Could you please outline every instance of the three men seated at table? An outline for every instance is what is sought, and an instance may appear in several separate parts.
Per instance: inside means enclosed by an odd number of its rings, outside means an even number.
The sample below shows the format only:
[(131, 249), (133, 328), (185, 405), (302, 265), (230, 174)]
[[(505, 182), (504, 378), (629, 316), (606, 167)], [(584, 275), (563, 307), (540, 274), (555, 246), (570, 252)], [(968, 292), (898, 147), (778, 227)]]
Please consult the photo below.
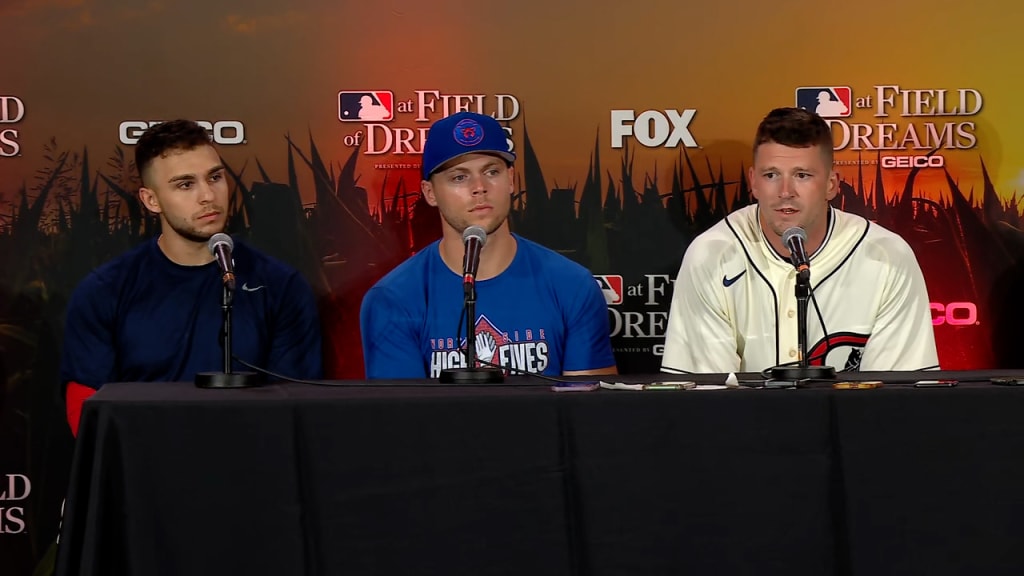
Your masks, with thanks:
[[(939, 367), (925, 282), (912, 249), (900, 236), (866, 219), (830, 205), (839, 189), (829, 125), (818, 115), (795, 107), (772, 110), (757, 127), (748, 179), (757, 204), (740, 207), (692, 241), (678, 270), (668, 322), (661, 370), (674, 373), (757, 371), (799, 361), (795, 286), (809, 272), (815, 321), (807, 322), (808, 362), (850, 370), (921, 370)], [(436, 378), (444, 370), (467, 367), (462, 329), (467, 282), (471, 281), (479, 303), (472, 339), (480, 366), (497, 366), (509, 374), (530, 373), (558, 376), (617, 374), (605, 299), (588, 269), (511, 231), (508, 220), (514, 189), (514, 155), (501, 125), (493, 117), (462, 111), (432, 124), (423, 151), (421, 191), (427, 203), (439, 209), (443, 236), (391, 271), (367, 292), (361, 304), (360, 325), (367, 378)], [(69, 421), (75, 429), (82, 402), (106, 382), (192, 380), (197, 372), (221, 369), (222, 353), (219, 346), (221, 274), (206, 242), (227, 227), (229, 199), (224, 166), (205, 131), (194, 122), (181, 120), (159, 124), (144, 132), (136, 149), (136, 162), (143, 184), (138, 194), (144, 206), (160, 218), (162, 234), (97, 269), (78, 286), (69, 303), (60, 373), (66, 392)], [(322, 378), (320, 328), (311, 288), (297, 271), (238, 242), (234, 272), (242, 289), (234, 294), (236, 357), (292, 378)], [(480, 227), (483, 242), (474, 276), (466, 277), (466, 230)], [(786, 237), (799, 228), (808, 267), (798, 272)]]

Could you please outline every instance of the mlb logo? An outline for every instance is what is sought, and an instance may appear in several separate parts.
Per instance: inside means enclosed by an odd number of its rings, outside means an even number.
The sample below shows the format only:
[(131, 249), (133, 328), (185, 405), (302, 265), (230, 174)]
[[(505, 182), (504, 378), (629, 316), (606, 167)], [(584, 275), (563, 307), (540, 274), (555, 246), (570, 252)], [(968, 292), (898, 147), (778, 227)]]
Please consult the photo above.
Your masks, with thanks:
[(339, 101), (339, 120), (345, 122), (389, 121), (394, 118), (394, 97), (391, 91), (379, 91), (340, 91), (338, 95)]
[(603, 294), (608, 305), (613, 305), (620, 304), (623, 300), (623, 280), (621, 275), (595, 275), (594, 277)]
[(796, 89), (796, 107), (813, 112), (824, 118), (835, 118), (848, 117), (852, 115), (852, 91), (850, 87), (838, 86), (827, 86), (823, 87), (801, 87)]

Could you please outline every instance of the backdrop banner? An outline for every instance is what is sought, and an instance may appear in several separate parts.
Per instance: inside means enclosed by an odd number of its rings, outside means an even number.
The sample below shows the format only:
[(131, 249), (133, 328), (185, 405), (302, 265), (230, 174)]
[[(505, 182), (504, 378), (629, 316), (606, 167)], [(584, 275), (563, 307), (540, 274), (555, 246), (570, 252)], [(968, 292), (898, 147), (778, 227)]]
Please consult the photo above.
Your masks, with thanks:
[(833, 205), (864, 216), (902, 235), (916, 252), (926, 278), (942, 369), (1021, 367), (1018, 330), (1024, 316), (1020, 189), (1024, 188), (1024, 125), (1014, 13), (1008, 1), (963, 5), (870, 0), (825, 16), (819, 2), (623, 2), (465, 1), (357, 3), (254, 0), (10, 0), (0, 3), (0, 33), (7, 47), (0, 59), (0, 438), (0, 562), (6, 575), (49, 572), (72, 449), (57, 374), (66, 302), (77, 283), (93, 268), (159, 232), (159, 221), (140, 206), (133, 154), (138, 135), (152, 123), (183, 117), (203, 122), (228, 166), (232, 191), (230, 232), (298, 268), (315, 288), (324, 329), (324, 357), (328, 378), (363, 377), (358, 316), (362, 296), (379, 278), (441, 234), (439, 215), (420, 195), (420, 156), (430, 123), (463, 109), (495, 116), (518, 155), (511, 229), (588, 267), (605, 293), (619, 370), (634, 373), (658, 371), (675, 276), (689, 242), (732, 210), (752, 202), (749, 178), (752, 140), (759, 121), (774, 107), (799, 106), (819, 113), (830, 122), (842, 188)]

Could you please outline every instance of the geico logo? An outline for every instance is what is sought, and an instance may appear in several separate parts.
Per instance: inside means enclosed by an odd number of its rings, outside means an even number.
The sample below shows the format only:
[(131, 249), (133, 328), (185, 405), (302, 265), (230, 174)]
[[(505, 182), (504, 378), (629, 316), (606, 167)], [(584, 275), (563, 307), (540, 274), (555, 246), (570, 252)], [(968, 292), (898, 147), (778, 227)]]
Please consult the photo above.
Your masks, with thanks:
[(916, 156), (882, 156), (880, 165), (884, 168), (920, 168), (945, 167), (945, 160), (943, 156), (939, 155), (927, 156), (920, 155)]
[[(213, 123), (206, 121), (196, 121), (199, 125), (206, 129), (215, 143), (222, 145), (230, 145), (241, 144), (245, 142), (245, 132), (244, 125), (238, 121), (218, 121)], [(128, 145), (136, 144), (140, 136), (147, 128), (161, 123), (161, 121), (124, 121), (119, 124), (119, 139), (121, 143)]]
[(944, 324), (958, 326), (969, 325), (973, 325), (977, 323), (977, 308), (975, 303), (969, 302), (954, 302), (945, 304), (933, 302), (929, 304), (933, 314), (932, 323), (936, 326)]
[(634, 110), (611, 110), (611, 148), (622, 148), (626, 137), (631, 136), (644, 146), (673, 148), (681, 144), (695, 149), (698, 145), (689, 130), (689, 125), (696, 112), (693, 108), (681, 111), (665, 109), (664, 113), (654, 110), (647, 110), (636, 116)]
[(18, 122), (24, 117), (25, 111), (25, 106), (23, 102), (20, 98), (12, 96), (0, 96), (0, 123), (14, 123)]

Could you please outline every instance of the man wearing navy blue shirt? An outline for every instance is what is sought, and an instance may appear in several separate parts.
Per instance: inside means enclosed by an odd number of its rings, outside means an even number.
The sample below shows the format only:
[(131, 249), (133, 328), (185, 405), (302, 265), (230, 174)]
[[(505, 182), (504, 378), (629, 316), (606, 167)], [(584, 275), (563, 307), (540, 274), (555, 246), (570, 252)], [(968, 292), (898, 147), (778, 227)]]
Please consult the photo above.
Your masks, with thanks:
[[(219, 268), (207, 245), (210, 237), (226, 229), (229, 195), (224, 166), (206, 131), (194, 121), (176, 120), (152, 126), (140, 137), (134, 154), (142, 183), (138, 196), (145, 207), (160, 218), (161, 234), (94, 270), (76, 287), (68, 306), (60, 371), (65, 390), (69, 423), (76, 434), (82, 402), (107, 382), (192, 381), (198, 372), (217, 372), (224, 369), (220, 337), (221, 325), (222, 281)], [(233, 254), (236, 283), (232, 304), (232, 351), (236, 357), (261, 368), (292, 378), (313, 379), (322, 378), (321, 337), (317, 307), (311, 288), (296, 270), (235, 240)], [(237, 361), (231, 370), (245, 370)]]
[(367, 378), (437, 378), (443, 370), (466, 367), (464, 334), (460, 334), (463, 288), (464, 231), (471, 226), (481, 226), (487, 234), (475, 281), (477, 297), (474, 340), (478, 359), (514, 374), (524, 372), (551, 375), (615, 374), (617, 370), (611, 347), (607, 303), (591, 273), (584, 267), (547, 248), (512, 233), (507, 220), (513, 191), (515, 154), (510, 150), (504, 130), (493, 117), (464, 111), (437, 121), (428, 133), (423, 154), (421, 190), (426, 201), (440, 210), (443, 236), (391, 271), (366, 293), (361, 308), (361, 333)]

